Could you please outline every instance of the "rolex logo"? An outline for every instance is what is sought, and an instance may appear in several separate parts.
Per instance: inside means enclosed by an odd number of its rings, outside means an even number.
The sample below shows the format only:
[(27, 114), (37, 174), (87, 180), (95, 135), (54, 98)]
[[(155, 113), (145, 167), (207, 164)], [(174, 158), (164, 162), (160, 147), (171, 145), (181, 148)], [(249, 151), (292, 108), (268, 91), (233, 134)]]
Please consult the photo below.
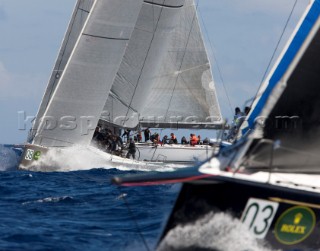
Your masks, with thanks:
[(294, 217), (294, 224), (297, 225), (300, 223), (303, 217), (304, 216), (300, 213), (297, 213)]

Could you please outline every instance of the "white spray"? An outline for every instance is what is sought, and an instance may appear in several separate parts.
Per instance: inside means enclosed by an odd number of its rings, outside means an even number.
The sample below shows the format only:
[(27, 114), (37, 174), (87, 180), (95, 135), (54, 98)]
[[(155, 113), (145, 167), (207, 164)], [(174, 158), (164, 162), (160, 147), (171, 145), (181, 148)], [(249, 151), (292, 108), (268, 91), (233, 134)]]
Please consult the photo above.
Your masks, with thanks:
[(201, 250), (242, 251), (270, 251), (273, 249), (268, 249), (265, 244), (257, 241), (249, 232), (246, 226), (241, 223), (239, 219), (234, 218), (230, 215), (225, 213), (216, 213), (210, 212), (202, 218), (191, 224), (183, 225), (184, 226), (179, 225), (170, 231), (169, 232), (159, 246), (158, 251), (181, 250), (192, 250), (197, 248)]

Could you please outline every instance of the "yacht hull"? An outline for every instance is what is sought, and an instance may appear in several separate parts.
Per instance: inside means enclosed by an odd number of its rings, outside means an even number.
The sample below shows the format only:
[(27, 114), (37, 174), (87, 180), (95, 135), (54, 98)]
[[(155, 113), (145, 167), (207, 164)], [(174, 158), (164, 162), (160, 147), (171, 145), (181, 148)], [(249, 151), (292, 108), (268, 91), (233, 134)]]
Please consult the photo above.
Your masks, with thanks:
[(19, 169), (23, 170), (40, 171), (61, 171), (82, 170), (86, 170), (96, 168), (132, 168), (138, 170), (158, 170), (166, 167), (163, 162), (148, 162), (125, 158), (104, 152), (94, 147), (89, 146), (87, 147), (80, 146), (66, 147), (48, 147), (50, 148), (32, 144), (27, 144), (24, 148), (19, 165)]
[[(238, 221), (242, 224), (247, 225), (247, 229), (253, 237), (263, 240), (270, 249), (275, 250), (315, 250), (319, 248), (320, 242), (319, 238), (320, 234), (320, 194), (318, 189), (314, 188), (314, 192), (277, 186), (270, 184), (219, 176), (212, 176), (195, 182), (182, 184), (183, 186), (162, 235), (160, 243), (160, 249), (171, 250), (180, 250), (172, 247), (166, 242), (166, 238), (171, 235), (179, 225), (180, 229), (187, 225), (195, 225), (200, 220), (206, 216), (212, 216), (221, 213), (227, 214), (236, 220), (231, 223), (233, 224)], [(196, 238), (192, 247), (196, 250), (203, 248)], [(216, 234), (216, 232), (212, 228), (212, 235)], [(240, 239), (243, 233), (239, 233)], [(211, 250), (207, 246), (205, 250)], [(176, 236), (177, 230), (174, 237), (181, 238)]]
[(190, 162), (193, 163), (206, 160), (213, 156), (217, 151), (218, 148), (213, 146), (207, 145), (198, 145), (194, 146), (186, 145), (178, 145), (172, 144), (158, 145), (156, 146), (148, 144), (136, 144), (137, 147), (139, 160), (148, 161), (157, 161), (175, 163), (181, 162), (180, 163)]

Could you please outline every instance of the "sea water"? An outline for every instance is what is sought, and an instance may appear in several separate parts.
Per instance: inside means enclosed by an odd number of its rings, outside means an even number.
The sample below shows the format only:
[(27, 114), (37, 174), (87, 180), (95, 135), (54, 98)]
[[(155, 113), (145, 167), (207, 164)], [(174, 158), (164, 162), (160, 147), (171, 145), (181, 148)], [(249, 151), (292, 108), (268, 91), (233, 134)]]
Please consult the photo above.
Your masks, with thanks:
[[(154, 250), (163, 227), (172, 209), (180, 188), (179, 184), (127, 188), (112, 185), (110, 181), (113, 176), (118, 175), (142, 173), (141, 168), (136, 170), (123, 167), (117, 169), (106, 166), (87, 170), (82, 166), (79, 171), (76, 166), (56, 172), (44, 172), (24, 171), (16, 170), (22, 152), (15, 151), (9, 146), (0, 145), (0, 250), (143, 250)], [(244, 235), (243, 226), (236, 220), (227, 215), (222, 214), (214, 215), (209, 214), (195, 223), (183, 226), (178, 226), (170, 232), (159, 249), (164, 250), (178, 250), (190, 247), (194, 244), (207, 250), (254, 250), (267, 250), (248, 235)], [(75, 165), (79, 163), (76, 152), (69, 158), (74, 158)], [(245, 238), (239, 238), (239, 232)], [(144, 168), (143, 172), (149, 171)]]
[(179, 185), (164, 185), (149, 187), (137, 187), (129, 188), (113, 186), (109, 180), (115, 175), (140, 173), (134, 170), (126, 171), (116, 169), (100, 168), (77, 171), (61, 172), (38, 172), (20, 171), (16, 169), (20, 155), (9, 147), (0, 146), (0, 250), (147, 250), (144, 243), (147, 243), (149, 249), (153, 250), (161, 230), (164, 220), (170, 212), (179, 189)]

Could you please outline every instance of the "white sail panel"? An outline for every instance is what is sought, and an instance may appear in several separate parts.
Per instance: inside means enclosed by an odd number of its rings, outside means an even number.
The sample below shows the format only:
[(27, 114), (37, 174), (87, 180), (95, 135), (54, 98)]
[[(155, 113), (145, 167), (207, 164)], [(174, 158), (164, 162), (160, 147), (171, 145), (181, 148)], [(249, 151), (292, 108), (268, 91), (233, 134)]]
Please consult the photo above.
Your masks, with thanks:
[(39, 127), (40, 120), (43, 116), (48, 104), (60, 78), (63, 72), (79, 36), (82, 29), (86, 21), (93, 4), (94, 0), (78, 0), (74, 9), (68, 28), (66, 32), (55, 64), (44, 95), (39, 108), (38, 112), (31, 131), (29, 135), (28, 141), (31, 142), (34, 137), (38, 127)]
[(86, 145), (90, 143), (93, 133), (95, 127), (99, 118), (108, 94), (118, 70), (128, 42), (130, 38), (142, 5), (142, 0), (96, 0), (92, 8), (87, 21), (83, 28), (63, 73), (46, 109), (43, 120), (32, 143), (47, 146), (68, 146), (74, 144)]
[(143, 126), (149, 124), (166, 127), (180, 122), (180, 127), (188, 127), (197, 124), (207, 125), (211, 123), (222, 123), (219, 105), (217, 99), (209, 62), (198, 21), (195, 5), (193, 0), (185, 1), (166, 1), (144, 2), (138, 20), (122, 62), (104, 108), (104, 115), (100, 118), (115, 125), (134, 128), (141, 122)]
[(133, 128), (138, 125), (139, 121), (138, 115), (144, 107), (149, 93), (154, 83), (154, 78), (158, 73), (165, 58), (169, 44), (177, 22), (179, 18), (179, 13), (184, 1), (160, 1), (151, 2), (145, 1), (140, 12), (135, 28), (130, 40), (120, 67), (110, 92), (104, 109), (107, 116), (102, 116), (102, 118), (116, 125)]
[(211, 68), (203, 40), (197, 16), (196, 8), (193, 0), (188, 0), (180, 13), (180, 18), (175, 30), (173, 38), (167, 51), (165, 59), (160, 68), (158, 74), (154, 77), (155, 81), (153, 85), (151, 93), (147, 96), (148, 101), (145, 107), (142, 111), (140, 117), (142, 124), (155, 123), (170, 125), (171, 123), (175, 125), (180, 121), (181, 127), (190, 127), (190, 124), (209, 123), (222, 123), (221, 115), (214, 84), (212, 79)]

